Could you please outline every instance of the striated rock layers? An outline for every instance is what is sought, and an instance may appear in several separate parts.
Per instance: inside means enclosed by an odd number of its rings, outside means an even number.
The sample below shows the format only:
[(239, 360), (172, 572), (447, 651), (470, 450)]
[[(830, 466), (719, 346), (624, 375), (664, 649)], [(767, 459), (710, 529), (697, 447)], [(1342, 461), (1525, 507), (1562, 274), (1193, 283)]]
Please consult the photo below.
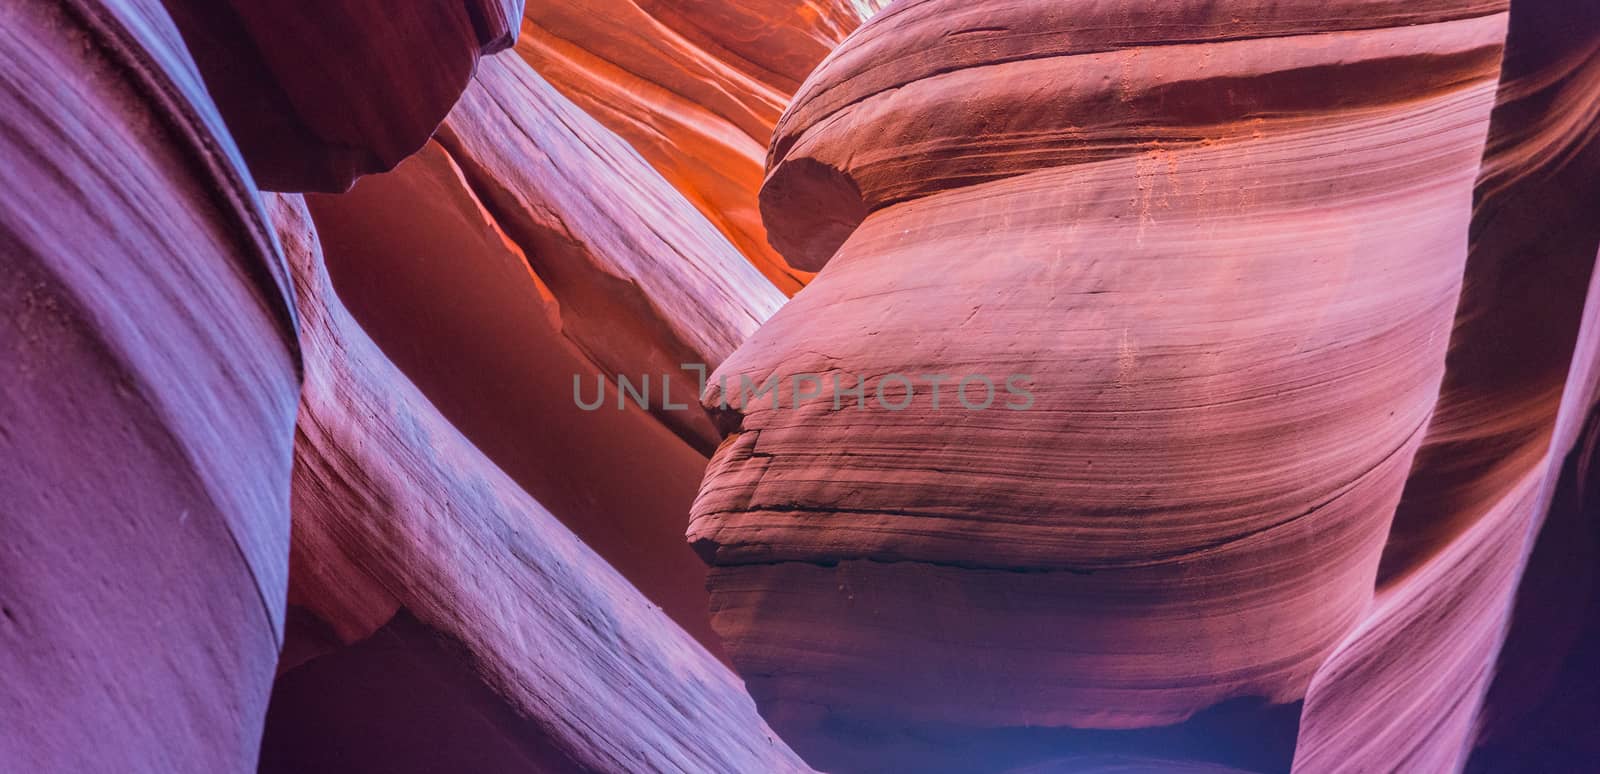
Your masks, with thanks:
[(779, 114), (805, 77), (877, 4), (831, 0), (583, 0), (579, 2), (530, 3), (517, 52), (581, 108), (627, 140), (737, 245), (769, 280), (790, 295), (810, 278), (811, 272), (796, 270), (768, 245), (756, 203), (766, 145)]
[(253, 770), (284, 620), (291, 450), (297, 391), (297, 350), (286, 273), (242, 162), (163, 9), (153, 0), (19, 0), (0, 7), (0, 164), (6, 180), (0, 196), (0, 576), (0, 770), (15, 772), (243, 772)]
[(515, 41), (524, 0), (280, 0), (270, 3), (241, 0), (162, 0), (176, 21), (259, 185), (273, 191), (342, 191), (360, 175), (388, 170), (423, 145), (462, 92), (480, 56), (509, 48)]
[(736, 678), (471, 445), (385, 357), (340, 303), (325, 272), (310, 216), (296, 197), (278, 197), (270, 204), (295, 276), (307, 373), (295, 443), (292, 601), (306, 640), (320, 636), (327, 652), (306, 651), (279, 681), (264, 749), (263, 772), (367, 771), (391, 774), (442, 770), (531, 771), (797, 771), (805, 767), (766, 727)]
[[(695, 504), (689, 538), (712, 564), (713, 622), (770, 722), (815, 765), (843, 769), (886, 738), (945, 740), (1025, 725), (1128, 730), (1179, 723), (1203, 709), (1240, 696), (1291, 703), (1368, 609), (1389, 524), (1439, 389), (1467, 252), (1472, 187), (1483, 151), (1507, 18), (1499, 2), (1434, 2), (1037, 4), (930, 0), (897, 3), (863, 27), (813, 73), (776, 129), (761, 204), (772, 241), (796, 267), (827, 270), (723, 363), (705, 399), (730, 402), (734, 431), (717, 452)], [(867, 403), (756, 399), (734, 386), (809, 373), (866, 386)], [(984, 382), (1018, 378), (1031, 396), (972, 411), (957, 400), (961, 377), (981, 405)], [(926, 375), (944, 375), (942, 397)]]

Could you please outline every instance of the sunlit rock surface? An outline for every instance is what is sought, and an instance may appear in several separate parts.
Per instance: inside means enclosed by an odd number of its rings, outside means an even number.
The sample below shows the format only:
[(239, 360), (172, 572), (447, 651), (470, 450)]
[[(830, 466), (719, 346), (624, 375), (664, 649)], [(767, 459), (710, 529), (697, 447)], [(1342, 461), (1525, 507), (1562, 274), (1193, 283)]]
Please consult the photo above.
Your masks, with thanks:
[(583, 0), (579, 2), (530, 3), (517, 52), (581, 108), (626, 139), (736, 244), (772, 283), (792, 295), (812, 274), (792, 267), (768, 245), (755, 196), (763, 177), (763, 161), (773, 125), (804, 78), (877, 4), (831, 0)]
[(292, 432), (298, 387), (295, 331), (286, 274), (245, 169), (166, 13), (152, 0), (18, 1), (0, 7), (0, 168), (5, 169), (0, 195), (0, 695), (0, 770), (11, 772), (245, 772), (253, 770), (284, 619)]
[[(797, 266), (828, 269), (723, 364), (730, 384), (812, 372), (867, 380), (868, 409), (819, 400), (782, 410), (712, 385), (707, 403), (731, 398), (740, 426), (717, 453), (696, 503), (690, 537), (711, 561), (714, 623), (769, 719), (816, 766), (845, 769), (876, 733), (973, 733), (1024, 725), (1128, 730), (1175, 724), (1216, 703), (1247, 696), (1292, 703), (1368, 608), (1392, 515), (1439, 390), (1467, 250), (1473, 186), (1484, 149), (1506, 23), (1503, 3), (1130, 4), (900, 2), (872, 20), (814, 72), (777, 128), (762, 203), (772, 241)], [(988, 411), (970, 411), (957, 401), (957, 378), (1026, 375), (1032, 405), (1001, 392)], [(948, 374), (939, 408), (925, 379), (906, 410), (886, 412), (873, 398), (887, 374)]]

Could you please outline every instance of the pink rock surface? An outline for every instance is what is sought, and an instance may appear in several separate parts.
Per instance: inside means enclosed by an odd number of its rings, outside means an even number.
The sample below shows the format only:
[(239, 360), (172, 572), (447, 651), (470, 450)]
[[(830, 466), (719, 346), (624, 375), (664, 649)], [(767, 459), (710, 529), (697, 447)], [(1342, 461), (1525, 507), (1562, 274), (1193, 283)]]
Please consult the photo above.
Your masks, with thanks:
[(762, 181), (764, 152), (775, 122), (798, 85), (835, 45), (857, 27), (873, 6), (834, 0), (583, 0), (576, 2), (530, 4), (517, 51), (567, 97), (629, 142), (690, 200), (781, 290), (792, 295), (812, 274), (792, 268), (768, 244), (754, 196)]
[[(296, 197), (278, 197), (269, 202), (294, 271), (307, 373), (297, 434), (293, 496), (295, 570), (291, 595), (344, 642), (367, 640), (358, 652), (324, 654), (284, 674), (285, 681), (331, 657), (352, 668), (328, 673), (327, 695), (334, 704), (351, 701), (358, 669), (381, 669), (436, 696), (464, 699), (453, 726), (482, 736), (478, 750), (505, 752), (489, 768), (504, 771), (511, 760), (535, 770), (631, 771), (647, 766), (714, 771), (797, 771), (805, 767), (763, 723), (736, 678), (471, 445), (388, 360), (340, 303), (323, 268), (310, 215)], [(385, 738), (415, 726), (373, 724), (338, 742), (354, 749), (411, 744)], [(379, 706), (375, 717), (405, 716), (405, 707)], [(427, 755), (405, 762), (401, 771), (426, 770)], [(269, 747), (281, 751), (285, 740), (269, 740)]]
[[(1466, 771), (1487, 774), (1582, 769), (1600, 756), (1600, 741), (1591, 732), (1595, 707), (1600, 706), (1600, 669), (1592, 658), (1600, 643), (1600, 520), (1595, 517), (1594, 493), (1600, 485), (1600, 470), (1595, 453), (1600, 414), (1591, 407), (1579, 443), (1568, 453), (1551, 497), (1551, 502), (1519, 583), (1507, 638), (1497, 658), (1493, 680), (1485, 698)], [(1583, 336), (1589, 340), (1600, 330), (1600, 302), (1592, 283)], [(1585, 353), (1593, 380), (1594, 343), (1580, 340), (1577, 353)], [(1568, 392), (1580, 386), (1579, 360), (1575, 355)], [(1594, 392), (1592, 380), (1585, 389)]]
[[(797, 266), (827, 269), (726, 361), (706, 403), (732, 394), (738, 428), (713, 458), (689, 534), (712, 564), (713, 622), (769, 720), (816, 766), (850, 768), (845, 728), (855, 724), (898, 730), (1032, 726), (1126, 729), (1173, 724), (1230, 697), (1299, 700), (1317, 668), (1367, 611), (1388, 526), (1439, 386), (1466, 253), (1472, 184), (1482, 155), (1506, 19), (1502, 5), (1469, 2), (1092, 6), (1070, 14), (1042, 3), (900, 2), (864, 26), (815, 72), (777, 128), (762, 203), (774, 244)], [(886, 411), (869, 398), (887, 374), (1025, 375), (1036, 401), (1026, 410), (965, 410), (948, 382), (938, 409), (924, 380), (906, 411)], [(797, 409), (738, 397), (740, 379), (786, 381), (798, 372), (867, 379), (869, 409), (817, 399)]]
[(297, 376), (295, 333), (284, 268), (243, 166), (166, 13), (154, 2), (139, 0), (24, 2), (0, 6), (0, 164), (7, 180), (0, 197), (0, 439), (0, 759), (0, 770), (11, 772), (241, 772), (253, 769), (283, 624), (289, 524), (289, 483)]
[(479, 57), (513, 45), (523, 7), (523, 0), (409, 0), (400, 3), (377, 0), (280, 0), (270, 3), (241, 0), (165, 0), (261, 187), (290, 191), (342, 191), (360, 175), (388, 170), (423, 145), (463, 91)]

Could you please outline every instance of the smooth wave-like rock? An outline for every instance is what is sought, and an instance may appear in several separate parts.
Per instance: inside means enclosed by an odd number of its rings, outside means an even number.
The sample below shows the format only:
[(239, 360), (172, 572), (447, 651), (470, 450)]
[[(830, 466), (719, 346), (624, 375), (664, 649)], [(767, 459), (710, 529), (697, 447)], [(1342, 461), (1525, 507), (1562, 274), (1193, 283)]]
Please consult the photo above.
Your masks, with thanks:
[[(596, 379), (611, 372), (589, 359), (562, 331), (560, 301), (530, 267), (526, 254), (501, 230), (442, 146), (432, 142), (391, 172), (362, 178), (347, 194), (307, 196), (334, 284), (347, 308), (384, 351), (453, 425), (554, 515), (714, 653), (721, 647), (708, 623), (705, 567), (682, 540), (689, 508), (707, 459), (633, 402), (618, 409), (614, 383), (603, 407), (585, 412), (573, 398), (573, 378), (582, 377), (584, 400), (593, 400)], [(693, 383), (673, 401), (694, 405)]]
[(162, 0), (176, 22), (258, 183), (268, 191), (344, 191), (360, 175), (386, 171), (420, 148), (455, 103), (473, 73), (479, 57), (512, 47), (517, 35), (524, 0), (293, 0), (265, 3), (246, 0)]
[[(1281, 703), (1301, 699), (1316, 669), (1366, 613), (1392, 515), (1439, 390), (1466, 254), (1471, 197), (1493, 101), (1506, 17), (1497, 3), (1120, 4), (1071, 9), (1037, 3), (898, 2), (865, 26), (817, 69), (777, 127), (762, 202), (772, 242), (797, 266), (826, 269), (723, 364), (705, 402), (730, 401), (736, 430), (714, 457), (693, 514), (690, 537), (712, 564), (713, 622), (769, 720), (816, 766), (850, 768), (844, 729), (1046, 726), (1127, 729), (1174, 724), (1229, 698), (1254, 696)], [(737, 385), (809, 373), (867, 384), (866, 409), (821, 398), (797, 407), (747, 399)], [(987, 376), (999, 393), (987, 411), (965, 409), (956, 380)], [(887, 410), (906, 390), (891, 374), (911, 376), (917, 392), (903, 410)], [(924, 374), (948, 375), (940, 404)], [(998, 387), (1017, 376), (1031, 401)]]
[(154, 0), (21, 0), (0, 7), (0, 236), (0, 576), (0, 770), (15, 772), (241, 772), (253, 770), (283, 625), (289, 527), (289, 487), (298, 364), (287, 274), (245, 168), (164, 10)]
[(811, 278), (811, 273), (793, 268), (769, 245), (756, 203), (768, 137), (790, 97), (811, 70), (873, 10), (872, 5), (841, 0), (586, 0), (529, 4), (518, 52), (577, 105), (628, 141), (735, 243), (769, 280), (790, 295)]
[(714, 368), (782, 304), (783, 295), (737, 252), (736, 248), (625, 142), (573, 105), (513, 53), (487, 58), (438, 137), (479, 199), (558, 300), (563, 334), (609, 375), (625, 375), (636, 383), (646, 374), (657, 387), (649, 402), (652, 415), (707, 455), (721, 437), (702, 411), (668, 409), (660, 399), (663, 374), (675, 404), (698, 393), (699, 379), (681, 366), (694, 363)]
[[(324, 269), (312, 220), (299, 197), (281, 196), (268, 200), (295, 278), (306, 380), (296, 438), (293, 496), (294, 526), (291, 600), (331, 631), (323, 639), (354, 645), (311, 657), (280, 677), (280, 695), (306, 711), (351, 705), (372, 712), (373, 724), (296, 722), (288, 717), (272, 728), (296, 736), (266, 740), (284, 771), (302, 771), (295, 764), (323, 766), (340, 750), (385, 750), (386, 773), (432, 770), (435, 752), (393, 756), (416, 741), (388, 737), (444, 727), (469, 735), (440, 742), (478, 755), (488, 770), (624, 772), (651, 769), (783, 772), (805, 770), (800, 761), (764, 724), (736, 678), (471, 445), (387, 359), (341, 304)], [(374, 672), (418, 689), (403, 699), (417, 706), (393, 706), (393, 683), (373, 678)], [(426, 722), (434, 700), (453, 701), (437, 724)]]
[[(1589, 413), (1579, 442), (1568, 452), (1553, 491), (1550, 504), (1517, 587), (1514, 610), (1477, 727), (1475, 746), (1464, 769), (1475, 774), (1510, 774), (1581, 770), (1600, 757), (1600, 740), (1590, 733), (1600, 701), (1600, 667), (1591, 656), (1600, 649), (1600, 523), (1593, 499), (1600, 486), (1600, 461), (1594, 452), (1600, 440), (1600, 416), (1591, 399)], [(1592, 279), (1585, 324), (1567, 389), (1581, 388), (1595, 395), (1596, 364), (1600, 362), (1591, 339), (1600, 333), (1600, 272)], [(1587, 357), (1588, 375), (1583, 378), (1580, 355)]]
[[(1562, 472), (1594, 410), (1600, 297), (1589, 291), (1600, 240), (1600, 149), (1594, 120), (1600, 101), (1600, 4), (1514, 0), (1496, 109), (1475, 194), (1472, 239), (1442, 390), (1385, 548), (1380, 596), (1372, 612), (1319, 670), (1308, 695), (1296, 755), (1296, 770), (1460, 770), (1480, 730), (1479, 710), (1494, 674), (1522, 570), (1550, 505), (1575, 497), (1572, 471), (1562, 491)], [(1548, 637), (1511, 658), (1560, 659), (1560, 637)], [(1535, 758), (1527, 763), (1537, 770), (1565, 770), (1568, 766)]]

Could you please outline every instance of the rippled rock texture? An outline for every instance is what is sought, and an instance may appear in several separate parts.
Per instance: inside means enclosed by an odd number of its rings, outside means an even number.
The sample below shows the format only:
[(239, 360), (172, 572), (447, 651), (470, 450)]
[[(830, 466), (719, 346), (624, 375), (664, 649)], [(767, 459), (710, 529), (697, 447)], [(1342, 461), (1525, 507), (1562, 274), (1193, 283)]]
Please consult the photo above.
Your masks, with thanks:
[(297, 348), (286, 273), (242, 162), (170, 21), (154, 0), (27, 2), (0, 5), (0, 158), (7, 184), (0, 191), (0, 575), (0, 770), (20, 772), (246, 772), (253, 768), (283, 626), (289, 528), (290, 453), (297, 395)]
[[(1548, 446), (1596, 245), (1539, 194), (1514, 189), (1522, 174), (1553, 188), (1593, 175), (1568, 152), (1588, 139), (1591, 116), (1509, 105), (1531, 89), (1587, 89), (1589, 78), (1523, 61), (1504, 84), (1490, 134), (1507, 19), (1504, 3), (1068, 4), (898, 2), (854, 35), (812, 74), (776, 128), (761, 203), (772, 243), (797, 267), (826, 270), (726, 362), (714, 380), (790, 383), (796, 373), (866, 379), (867, 393), (909, 374), (919, 390), (902, 411), (840, 409), (828, 400), (780, 407), (713, 385), (707, 403), (733, 402), (738, 427), (712, 461), (689, 535), (711, 563), (714, 624), (769, 719), (813, 764), (846, 770), (884, 744), (964, 771), (950, 751), (1022, 727), (1127, 730), (1173, 725), (1223, 701), (1255, 696), (1285, 706), (1305, 698), (1294, 759), (1307, 772), (1354, 760), (1375, 771), (1405, 760), (1433, 771), (1460, 765), (1520, 560), (1520, 540), (1541, 513), (1539, 457), (1560, 460), (1569, 446)], [(1454, 481), (1467, 458), (1438, 451), (1468, 432), (1525, 439), (1528, 466)], [(1553, 272), (1528, 274), (1528, 297), (1561, 287), (1568, 304), (1523, 309), (1506, 283), (1510, 245), (1547, 228)], [(1035, 400), (1023, 410), (970, 411), (955, 401), (957, 378), (1025, 376)], [(1495, 389), (1539, 403), (1524, 427), (1507, 428)], [(1443, 486), (1470, 488), (1472, 514), (1432, 503)], [(1492, 438), (1468, 444), (1479, 459), (1504, 461), (1508, 446)], [(1536, 345), (1486, 330), (1518, 319)], [(1562, 66), (1593, 54), (1593, 41), (1578, 37)], [(924, 377), (946, 375), (942, 406)], [(1495, 211), (1501, 203), (1531, 216), (1517, 223)]]

